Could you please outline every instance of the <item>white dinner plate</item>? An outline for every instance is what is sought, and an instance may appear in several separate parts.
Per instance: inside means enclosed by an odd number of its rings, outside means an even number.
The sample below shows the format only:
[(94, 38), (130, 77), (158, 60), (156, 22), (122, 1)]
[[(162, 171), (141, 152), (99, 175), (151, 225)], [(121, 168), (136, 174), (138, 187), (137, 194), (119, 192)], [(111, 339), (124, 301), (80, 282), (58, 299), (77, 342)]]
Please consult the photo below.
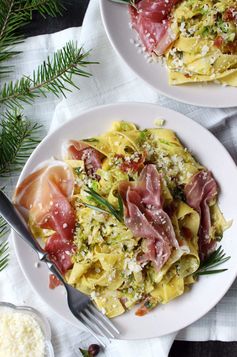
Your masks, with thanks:
[(213, 84), (189, 84), (178, 86), (169, 86), (167, 71), (165, 66), (158, 63), (148, 63), (143, 54), (140, 53), (131, 40), (137, 38), (136, 32), (129, 27), (130, 20), (127, 8), (127, 5), (113, 3), (109, 0), (100, 0), (101, 13), (104, 25), (105, 28), (110, 41), (114, 48), (132, 70), (140, 77), (158, 91), (167, 96), (179, 101), (199, 106), (220, 108), (233, 107), (237, 106), (237, 88), (224, 86), (212, 83)]
[[(160, 305), (148, 314), (142, 317), (137, 317), (134, 309), (114, 319), (121, 332), (121, 339), (137, 339), (157, 337), (184, 328), (201, 317), (216, 305), (230, 287), (236, 277), (237, 269), (237, 220), (236, 213), (237, 192), (236, 188), (237, 176), (237, 169), (230, 155), (215, 137), (207, 130), (195, 122), (179, 113), (152, 104), (132, 103), (121, 103), (94, 108), (80, 115), (62, 126), (43, 140), (28, 160), (19, 179), (19, 183), (43, 161), (53, 156), (60, 159), (62, 143), (69, 139), (79, 139), (96, 136), (107, 131), (113, 121), (122, 120), (134, 122), (142, 128), (154, 127), (154, 119), (166, 119), (165, 127), (173, 129), (184, 143), (200, 161), (212, 171), (221, 188), (220, 201), (220, 206), (227, 219), (234, 219), (233, 225), (225, 234), (221, 243), (227, 255), (231, 255), (231, 259), (223, 265), (229, 269), (224, 273), (201, 277), (199, 281), (192, 287), (190, 291), (166, 305)], [(19, 263), (26, 277), (37, 294), (54, 310), (63, 318), (74, 325), (81, 326), (70, 312), (67, 304), (63, 286), (51, 291), (48, 287), (48, 277), (49, 271), (43, 262), (40, 267), (35, 269), (36, 253), (14, 233), (14, 245)]]

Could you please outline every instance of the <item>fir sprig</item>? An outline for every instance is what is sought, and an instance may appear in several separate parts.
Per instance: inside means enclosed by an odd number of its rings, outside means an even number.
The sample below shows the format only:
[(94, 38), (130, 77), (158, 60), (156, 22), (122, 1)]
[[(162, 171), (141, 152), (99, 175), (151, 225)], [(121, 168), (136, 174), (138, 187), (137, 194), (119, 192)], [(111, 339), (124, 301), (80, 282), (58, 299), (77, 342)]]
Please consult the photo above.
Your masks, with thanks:
[(40, 126), (29, 121), (24, 119), (22, 115), (16, 111), (12, 112), (8, 111), (5, 114), (6, 117), (0, 122), (0, 176), (4, 176), (8, 175), (14, 171), (19, 171), (33, 150), (39, 142), (38, 134)]
[(31, 103), (33, 100), (41, 95), (46, 96), (47, 93), (50, 92), (57, 96), (61, 94), (65, 96), (65, 91), (71, 91), (70, 86), (78, 88), (72, 79), (73, 75), (77, 75), (85, 77), (89, 77), (91, 74), (83, 69), (89, 64), (93, 63), (86, 60), (89, 53), (84, 53), (82, 48), (78, 48), (76, 43), (68, 42), (64, 47), (55, 53), (52, 59), (49, 57), (33, 73), (31, 77), (23, 77), (14, 83), (5, 83), (0, 94), (0, 105), (3, 104), (9, 108), (13, 108), (19, 105), (22, 109), (22, 103)]
[(9, 228), (7, 224), (4, 219), (0, 216), (0, 239), (4, 237), (9, 231)]
[(16, 14), (20, 12), (27, 12), (29, 16), (33, 14), (31, 13), (36, 10), (39, 13), (44, 17), (47, 15), (52, 17), (56, 17), (58, 15), (62, 15), (62, 11), (64, 7), (61, 1), (57, 0), (28, 0), (26, 1), (21, 1), (21, 3), (18, 9), (16, 9), (14, 13)]
[(111, 204), (110, 204), (108, 200), (107, 200), (96, 192), (96, 191), (91, 188), (88, 187), (88, 189), (84, 191), (89, 194), (89, 197), (93, 199), (96, 203), (103, 207), (107, 208), (108, 209), (103, 209), (103, 208), (91, 205), (83, 202), (84, 205), (92, 209), (105, 213), (113, 215), (118, 221), (122, 222), (124, 221), (123, 214), (123, 205), (122, 200), (120, 196), (118, 196), (118, 201), (119, 209), (117, 209)]
[(217, 250), (212, 253), (205, 261), (200, 264), (199, 268), (195, 273), (196, 276), (201, 275), (207, 275), (219, 273), (223, 272), (229, 269), (226, 268), (222, 269), (212, 269), (224, 263), (230, 259), (230, 256), (226, 256), (226, 254), (222, 248), (221, 245)]
[[(43, 16), (47, 15), (54, 16), (61, 14), (62, 6), (59, 0), (0, 0), (0, 62), (5, 61), (18, 54), (20, 52), (12, 50), (13, 46), (23, 41), (23, 36), (17, 31), (31, 20), (33, 11), (36, 10)], [(8, 73), (9, 69), (4, 66), (0, 66), (0, 75)]]
[(0, 243), (0, 272), (7, 266), (9, 257), (8, 250), (8, 242), (5, 241), (5, 242)]

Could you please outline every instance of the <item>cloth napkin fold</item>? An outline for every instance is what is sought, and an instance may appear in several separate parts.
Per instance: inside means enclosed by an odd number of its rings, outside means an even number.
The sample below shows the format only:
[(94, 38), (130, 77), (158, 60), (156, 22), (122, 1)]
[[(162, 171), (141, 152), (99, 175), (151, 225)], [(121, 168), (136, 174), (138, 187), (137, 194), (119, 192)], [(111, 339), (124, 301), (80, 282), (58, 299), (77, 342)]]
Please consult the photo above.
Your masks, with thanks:
[[(29, 118), (33, 118), (44, 125), (45, 130), (48, 130), (52, 116), (51, 131), (66, 121), (76, 116), (82, 111), (93, 106), (121, 101), (139, 101), (155, 103), (183, 113), (211, 130), (227, 148), (237, 162), (237, 108), (227, 109), (204, 109), (193, 106), (182, 104), (158, 94), (132, 72), (113, 50), (106, 36), (100, 17), (98, 0), (91, 0), (80, 35), (80, 28), (73, 28), (51, 35), (45, 35), (27, 39), (25, 43), (17, 45), (16, 49), (24, 52), (11, 63), (16, 65), (16, 72), (10, 76), (12, 80), (18, 78), (22, 73), (30, 74), (35, 67), (52, 52), (61, 47), (68, 40), (76, 40), (83, 45), (85, 50), (91, 50), (90, 60), (100, 61), (100, 64), (90, 66), (89, 70), (93, 75), (90, 79), (80, 78), (76, 79), (81, 89), (79, 93), (76, 89), (65, 99), (58, 104), (54, 113), (55, 106), (59, 101), (50, 96), (46, 99), (38, 100), (33, 107), (27, 107), (26, 112)], [(87, 334), (70, 325), (55, 314), (32, 290), (22, 273), (11, 244), (10, 249), (11, 258), (9, 266), (0, 275), (0, 300), (20, 304), (30, 305), (42, 312), (50, 321), (52, 329), (52, 340), (56, 357), (72, 357), (78, 355), (78, 346), (85, 347), (90, 343), (95, 341)], [(202, 319), (185, 329), (179, 332), (176, 338), (187, 340), (221, 340), (226, 341), (237, 340), (237, 283), (235, 282), (229, 291), (217, 306)], [(109, 357), (158, 357), (163, 357), (167, 356), (175, 334), (156, 339), (139, 341), (113, 341), (103, 355)], [(12, 189), (15, 184), (12, 180)]]

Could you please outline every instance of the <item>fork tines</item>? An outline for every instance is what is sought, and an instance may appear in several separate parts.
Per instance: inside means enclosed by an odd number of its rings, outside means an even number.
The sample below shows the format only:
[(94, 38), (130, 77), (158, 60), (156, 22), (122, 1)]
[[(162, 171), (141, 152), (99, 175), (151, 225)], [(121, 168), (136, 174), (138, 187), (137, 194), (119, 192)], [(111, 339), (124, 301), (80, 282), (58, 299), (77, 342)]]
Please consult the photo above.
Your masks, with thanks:
[[(112, 338), (116, 338), (116, 335), (120, 335), (118, 330), (110, 320), (104, 315), (96, 309), (92, 303), (89, 303), (85, 309), (79, 313), (79, 318), (81, 321), (94, 336), (98, 339), (98, 334), (101, 336), (105, 337), (107, 339)], [(100, 340), (100, 343), (105, 347), (104, 341)]]

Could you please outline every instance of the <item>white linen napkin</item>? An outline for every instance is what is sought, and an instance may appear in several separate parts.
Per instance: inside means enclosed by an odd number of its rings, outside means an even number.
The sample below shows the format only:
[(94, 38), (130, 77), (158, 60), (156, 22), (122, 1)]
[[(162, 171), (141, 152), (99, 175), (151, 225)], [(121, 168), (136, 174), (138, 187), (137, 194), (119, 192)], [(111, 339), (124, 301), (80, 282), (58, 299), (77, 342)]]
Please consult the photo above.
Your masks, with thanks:
[[(89, 59), (99, 61), (100, 64), (90, 66), (90, 70), (93, 75), (91, 79), (77, 78), (81, 91), (74, 90), (67, 99), (60, 102), (56, 108), (51, 128), (52, 130), (65, 121), (77, 115), (83, 110), (96, 105), (106, 104), (119, 101), (144, 101), (158, 104), (181, 112), (197, 121), (211, 130), (227, 148), (237, 161), (237, 109), (204, 109), (179, 103), (160, 95), (139, 79), (131, 71), (116, 54), (108, 41), (101, 22), (97, 0), (91, 0), (85, 19), (80, 38), (80, 28), (73, 28), (51, 35), (45, 35), (27, 39), (25, 43), (18, 45), (16, 49), (24, 52), (12, 62), (16, 67), (15, 73), (10, 75), (12, 79), (18, 78), (22, 73), (30, 74), (34, 67), (56, 49), (61, 47), (67, 40), (79, 40), (86, 50), (93, 49)], [(16, 257), (11, 245), (10, 252), (11, 258), (9, 266), (0, 275), (0, 300), (33, 306), (43, 313), (50, 321), (52, 329), (52, 339), (56, 357), (71, 357), (76, 355), (78, 345), (85, 347), (93, 341), (88, 334), (83, 333), (60, 318), (34, 293), (24, 277), (16, 260)], [(176, 339), (200, 341), (205, 340), (215, 340), (230, 341), (237, 340), (237, 283), (235, 282), (229, 291), (217, 306), (203, 318), (187, 328), (179, 332)], [(175, 334), (157, 339), (133, 342), (121, 341), (114, 341), (105, 352), (104, 356), (109, 357), (154, 357), (163, 357), (167, 356)], [(55, 106), (59, 101), (50, 95), (47, 99), (40, 99), (31, 107), (25, 108), (28, 117), (36, 120), (44, 125), (45, 130), (48, 130)], [(14, 187), (14, 180), (9, 188)]]

